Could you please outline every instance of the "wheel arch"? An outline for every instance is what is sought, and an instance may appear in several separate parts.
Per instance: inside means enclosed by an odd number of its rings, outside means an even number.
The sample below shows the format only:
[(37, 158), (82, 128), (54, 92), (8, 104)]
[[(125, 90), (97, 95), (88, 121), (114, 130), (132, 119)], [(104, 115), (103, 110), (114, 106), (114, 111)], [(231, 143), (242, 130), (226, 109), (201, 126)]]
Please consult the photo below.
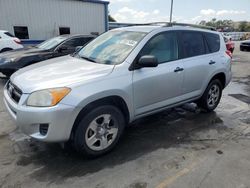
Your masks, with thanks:
[(121, 111), (124, 115), (126, 123), (127, 125), (130, 121), (130, 115), (131, 115), (127, 104), (125, 100), (121, 97), (117, 95), (111, 95), (113, 96), (109, 96), (97, 99), (89, 103), (81, 109), (76, 118), (72, 127), (71, 132), (70, 138), (72, 138), (73, 135), (74, 137), (74, 131), (75, 131), (77, 126), (81, 120), (83, 116), (87, 113), (92, 109), (98, 106), (105, 105), (113, 105), (121, 110)]
[(6, 48), (3, 48), (0, 52), (4, 52), (13, 50), (13, 48), (8, 47), (4, 47)]
[(221, 83), (223, 87), (223, 90), (225, 88), (226, 84), (226, 74), (223, 72), (218, 72), (220, 73), (216, 73), (210, 80), (208, 84), (213, 80), (218, 79)]

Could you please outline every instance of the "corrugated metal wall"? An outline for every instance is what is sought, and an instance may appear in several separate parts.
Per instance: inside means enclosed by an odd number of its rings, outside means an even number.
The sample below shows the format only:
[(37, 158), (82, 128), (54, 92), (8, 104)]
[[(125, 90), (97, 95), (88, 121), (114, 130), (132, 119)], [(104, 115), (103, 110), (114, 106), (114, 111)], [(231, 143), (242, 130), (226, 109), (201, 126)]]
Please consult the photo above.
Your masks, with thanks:
[(92, 32), (96, 32), (103, 33), (105, 30), (105, 4), (100, 4), (92, 3), (75, 0), (0, 0), (0, 30), (7, 30), (14, 33), (13, 26), (28, 26), (29, 36), (30, 39), (35, 39), (42, 40), (50, 38), (59, 34), (59, 27), (70, 27), (71, 34), (89, 34)]

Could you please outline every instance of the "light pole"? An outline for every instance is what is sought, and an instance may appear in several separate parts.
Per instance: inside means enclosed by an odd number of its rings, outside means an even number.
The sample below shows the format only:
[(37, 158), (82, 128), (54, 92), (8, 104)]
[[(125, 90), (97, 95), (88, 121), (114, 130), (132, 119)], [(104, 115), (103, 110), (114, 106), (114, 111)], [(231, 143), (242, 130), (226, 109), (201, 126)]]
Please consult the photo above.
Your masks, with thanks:
[(172, 23), (172, 19), (173, 9), (173, 0), (171, 0), (171, 4), (170, 17), (170, 23)]

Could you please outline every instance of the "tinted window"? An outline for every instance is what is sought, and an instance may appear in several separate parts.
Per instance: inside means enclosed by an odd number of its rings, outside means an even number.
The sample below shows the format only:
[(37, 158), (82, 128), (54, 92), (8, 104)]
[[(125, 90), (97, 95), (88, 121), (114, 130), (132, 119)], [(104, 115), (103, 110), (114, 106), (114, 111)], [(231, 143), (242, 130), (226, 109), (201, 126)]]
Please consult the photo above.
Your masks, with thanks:
[(204, 32), (205, 36), (208, 46), (210, 53), (213, 53), (219, 51), (220, 47), (220, 38), (218, 34), (209, 33), (205, 33)]
[(177, 60), (178, 58), (178, 52), (177, 37), (175, 33), (171, 33), (170, 32), (166, 33), (163, 33), (156, 36), (151, 39), (144, 47), (140, 54), (140, 56), (148, 55), (152, 55), (156, 57), (157, 58), (159, 63), (162, 63), (170, 61)]
[(74, 38), (67, 41), (62, 45), (72, 47), (82, 46), (84, 45), (92, 39), (93, 38), (87, 37), (83, 37), (85, 38)]
[(14, 32), (15, 36), (21, 39), (29, 39), (28, 27), (22, 26), (14, 26)]
[(202, 33), (198, 32), (185, 32), (181, 33), (182, 42), (182, 46), (184, 51), (184, 54), (183, 54), (185, 58), (190, 57), (202, 55), (206, 53), (205, 46), (204, 47), (204, 42)]
[(13, 35), (8, 32), (5, 32), (4, 34), (10, 37), (15, 37)]

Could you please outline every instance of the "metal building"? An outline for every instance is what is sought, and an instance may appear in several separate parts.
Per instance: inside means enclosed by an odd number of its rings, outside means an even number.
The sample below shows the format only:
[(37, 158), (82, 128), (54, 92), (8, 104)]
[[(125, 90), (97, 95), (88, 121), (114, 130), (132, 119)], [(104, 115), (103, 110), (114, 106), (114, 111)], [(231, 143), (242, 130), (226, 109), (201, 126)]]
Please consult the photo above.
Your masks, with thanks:
[(108, 30), (108, 6), (109, 2), (98, 0), (0, 0), (0, 30), (8, 30), (16, 36), (22, 39), (43, 40), (62, 34), (87, 34), (85, 35), (94, 34), (99, 34)]

